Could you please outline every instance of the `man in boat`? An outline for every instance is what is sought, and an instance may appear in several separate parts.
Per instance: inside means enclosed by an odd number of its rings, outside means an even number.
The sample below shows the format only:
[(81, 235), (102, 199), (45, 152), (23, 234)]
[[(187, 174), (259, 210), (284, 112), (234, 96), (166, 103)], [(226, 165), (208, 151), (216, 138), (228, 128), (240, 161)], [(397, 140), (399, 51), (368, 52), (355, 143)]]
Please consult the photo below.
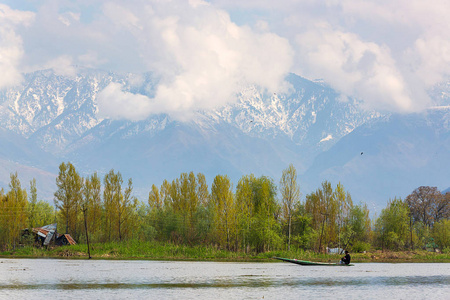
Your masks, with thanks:
[(341, 258), (341, 259), (340, 263), (343, 264), (348, 264), (346, 265), (350, 264), (351, 258), (349, 253), (346, 249), (345, 251), (345, 256)]

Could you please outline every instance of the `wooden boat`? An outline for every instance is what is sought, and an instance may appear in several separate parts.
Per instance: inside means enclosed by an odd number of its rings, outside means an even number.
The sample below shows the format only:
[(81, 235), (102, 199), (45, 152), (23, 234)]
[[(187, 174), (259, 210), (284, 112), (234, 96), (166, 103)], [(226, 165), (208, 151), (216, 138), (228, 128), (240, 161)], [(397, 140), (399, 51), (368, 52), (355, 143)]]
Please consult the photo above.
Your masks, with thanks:
[(332, 263), (316, 262), (293, 259), (283, 258), (278, 257), (274, 257), (274, 259), (276, 259), (288, 262), (306, 266), (355, 266), (352, 264), (348, 264)]

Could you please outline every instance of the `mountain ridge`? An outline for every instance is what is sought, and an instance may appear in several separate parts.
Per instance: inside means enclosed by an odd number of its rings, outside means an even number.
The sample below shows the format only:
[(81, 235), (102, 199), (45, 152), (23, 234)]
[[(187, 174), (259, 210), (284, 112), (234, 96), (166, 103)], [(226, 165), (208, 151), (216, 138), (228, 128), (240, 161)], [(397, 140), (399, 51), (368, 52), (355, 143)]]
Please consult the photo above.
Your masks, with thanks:
[[(44, 180), (47, 191), (41, 191), (41, 196), (51, 202), (52, 192), (48, 174), (57, 175), (57, 166), (63, 161), (71, 161), (84, 176), (96, 171), (102, 174), (114, 169), (133, 179), (136, 192), (144, 200), (152, 184), (160, 185), (163, 179), (171, 180), (178, 177), (181, 172), (204, 172), (210, 185), (215, 174), (228, 174), (236, 185), (240, 176), (251, 173), (273, 177), (276, 184), (283, 170), (291, 163), (297, 168), (305, 194), (311, 192), (324, 180), (339, 181), (340, 177), (345, 178), (345, 186), (358, 199), (380, 203), (388, 201), (386, 193), (371, 193), (375, 201), (363, 196), (367, 191), (353, 184), (350, 176), (342, 176), (350, 172), (358, 172), (354, 160), (382, 154), (380, 147), (394, 147), (396, 140), (401, 140), (414, 149), (413, 134), (431, 135), (428, 145), (436, 147), (442, 139), (443, 149), (450, 149), (447, 135), (450, 130), (448, 110), (442, 107), (428, 112), (432, 117), (427, 118), (426, 114), (401, 116), (362, 110), (354, 99), (342, 101), (340, 95), (322, 82), (313, 82), (291, 73), (286, 79), (291, 85), (289, 92), (269, 94), (251, 86), (241, 91), (235, 103), (213, 110), (196, 112), (194, 119), (188, 122), (179, 122), (164, 114), (150, 116), (142, 121), (112, 120), (99, 116), (96, 98), (99, 92), (111, 82), (117, 82), (123, 85), (124, 90), (152, 97), (158, 80), (151, 74), (119, 74), (97, 70), (84, 69), (80, 74), (72, 78), (57, 75), (51, 70), (38, 71), (26, 75), (24, 84), (0, 92), (0, 127), (3, 143), (0, 160), (11, 161), (0, 174), (0, 186), (7, 187), (14, 164), (37, 167), (43, 175), (39, 182)], [(390, 164), (379, 157), (370, 165), (363, 166), (369, 170), (378, 170), (374, 176), (384, 176), (385, 168), (376, 169), (376, 164)], [(433, 90), (441, 105), (450, 104), (446, 89), (449, 85), (443, 85), (443, 91)], [(434, 162), (435, 158), (430, 158), (432, 168), (438, 168), (437, 173), (447, 176)], [(402, 188), (387, 187), (404, 195), (406, 183), (402, 183)], [(404, 138), (395, 130), (404, 130)], [(415, 134), (414, 127), (424, 131)], [(438, 157), (445, 160), (447, 156), (443, 153)], [(365, 142), (376, 148), (366, 147)], [(413, 155), (407, 159), (418, 159)]]

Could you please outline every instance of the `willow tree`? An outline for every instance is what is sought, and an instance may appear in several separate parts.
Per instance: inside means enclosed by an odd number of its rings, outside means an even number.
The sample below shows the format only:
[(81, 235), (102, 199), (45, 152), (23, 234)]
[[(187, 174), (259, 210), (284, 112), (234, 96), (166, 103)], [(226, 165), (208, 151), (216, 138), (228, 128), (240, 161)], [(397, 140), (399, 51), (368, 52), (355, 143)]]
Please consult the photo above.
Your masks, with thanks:
[(15, 247), (19, 241), (21, 236), (21, 230), (27, 227), (27, 195), (26, 190), (22, 188), (17, 173), (10, 174), (9, 190), (5, 196), (3, 190), (0, 191), (0, 244), (5, 248)]
[(375, 226), (378, 241), (381, 245), (383, 249), (385, 248), (393, 250), (403, 249), (408, 239), (410, 212), (407, 203), (395, 197), (394, 200), (390, 200), (386, 208), (382, 210), (380, 215), (376, 221)]
[(216, 233), (215, 237), (220, 247), (226, 247), (229, 251), (232, 247), (232, 242), (234, 239), (237, 232), (237, 227), (235, 215), (236, 213), (236, 208), (232, 191), (232, 185), (228, 176), (217, 175), (214, 179), (211, 189), (211, 199), (214, 205), (214, 221)]
[(336, 187), (334, 193), (335, 205), (337, 205), (337, 213), (332, 219), (336, 220), (336, 226), (334, 226), (336, 233), (338, 237), (338, 247), (341, 248), (341, 241), (343, 242), (344, 248), (355, 238), (355, 235), (352, 227), (353, 223), (350, 224), (349, 221), (353, 205), (350, 193), (346, 192), (342, 184), (340, 182)]
[(81, 208), (83, 215), (84, 224), (86, 241), (88, 245), (89, 258), (90, 257), (89, 246), (89, 238), (90, 234), (96, 234), (100, 230), (101, 212), (101, 184), (100, 179), (95, 172), (92, 176), (84, 178), (84, 185), (82, 191), (82, 195)]
[(137, 205), (137, 199), (132, 195), (133, 187), (131, 177), (128, 181), (128, 185), (124, 190), (122, 186), (123, 182), (122, 176), (120, 172), (115, 173), (114, 170), (110, 170), (110, 172), (104, 176), (104, 180), (103, 203), (105, 215), (104, 222), (104, 236), (108, 241), (115, 240), (123, 241), (129, 237), (136, 225), (135, 222), (136, 220), (132, 218), (135, 209)]
[[(167, 180), (165, 179), (162, 184), (159, 190), (159, 200), (154, 198), (156, 195), (149, 194), (149, 205), (151, 202), (151, 210), (150, 217), (154, 227), (157, 230), (156, 235), (159, 238), (163, 240), (171, 240), (178, 243), (180, 239), (178, 237), (180, 230), (180, 226), (181, 220), (177, 214), (176, 210), (174, 206), (174, 199), (172, 199), (176, 194), (172, 184)], [(156, 185), (155, 190), (156, 192)]]
[(132, 218), (135, 209), (137, 205), (137, 199), (132, 195), (133, 187), (132, 179), (129, 178), (127, 187), (126, 187), (122, 196), (121, 194), (116, 204), (117, 206), (117, 226), (119, 237), (119, 242), (130, 237), (133, 230), (136, 226), (136, 220)]
[(432, 235), (436, 243), (439, 247), (442, 250), (446, 249), (450, 249), (450, 219), (444, 219), (434, 224), (432, 232)]
[(43, 200), (38, 200), (34, 208), (33, 216), (35, 227), (39, 227), (50, 224), (55, 222), (55, 210), (54, 206), (47, 202)]
[(163, 196), (158, 187), (154, 184), (152, 184), (151, 189), (148, 196), (148, 209), (144, 216), (142, 216), (143, 222), (142, 226), (142, 230), (146, 236), (152, 236), (153, 234), (153, 238), (163, 239), (163, 231), (164, 213), (164, 201)]
[(64, 162), (59, 165), (59, 173), (56, 179), (57, 190), (54, 194), (54, 200), (55, 206), (58, 210), (65, 224), (65, 233), (70, 233), (76, 239), (78, 239), (80, 232), (80, 207), (82, 196), (83, 179), (77, 172), (74, 166), (69, 161), (66, 165)]
[(242, 237), (242, 245), (247, 253), (250, 249), (250, 234), (252, 227), (252, 219), (254, 215), (253, 195), (252, 184), (255, 180), (254, 175), (246, 175), (241, 177), (236, 187), (236, 204), (238, 209), (237, 216), (239, 229), (238, 230)]
[(28, 214), (29, 228), (34, 228), (36, 225), (36, 212), (37, 198), (37, 194), (36, 179), (32, 179), (30, 182), (30, 193), (28, 207)]
[(327, 246), (336, 242), (337, 225), (336, 222), (338, 215), (339, 206), (336, 200), (336, 195), (333, 191), (331, 185), (328, 181), (324, 181), (321, 188), (312, 193), (306, 197), (305, 208), (306, 212), (310, 214), (312, 218), (312, 225), (315, 231), (319, 231), (318, 252), (322, 251), (322, 246), (325, 245)]
[(254, 211), (252, 219), (251, 244), (255, 247), (256, 251), (261, 252), (270, 250), (271, 248), (275, 248), (281, 244), (280, 229), (279, 223), (277, 221), (279, 214), (279, 206), (276, 200), (276, 187), (271, 178), (264, 176), (258, 178), (254, 178), (251, 183), (252, 193), (252, 199)]
[(199, 173), (196, 175), (192, 172), (188, 173), (182, 173), (179, 178), (173, 180), (169, 186), (166, 180), (161, 187), (161, 200), (164, 204), (167, 215), (174, 221), (171, 234), (176, 240), (185, 242), (192, 244), (205, 237), (205, 232), (209, 218), (204, 209), (208, 203), (209, 195), (205, 177), (203, 174)]
[(198, 241), (205, 241), (208, 237), (212, 229), (213, 216), (211, 206), (210, 195), (205, 175), (202, 173), (197, 173), (196, 187), (195, 189), (198, 200), (197, 208), (194, 215), (196, 230), (196, 237)]
[(85, 180), (85, 195), (84, 193), (85, 201), (87, 198), (87, 212), (88, 210), (87, 219), (87, 223), (94, 238), (94, 241), (98, 239), (101, 232), (103, 210), (102, 212), (102, 205), (101, 180), (96, 172)]
[(295, 167), (291, 163), (287, 169), (283, 170), (281, 179), (280, 180), (280, 189), (282, 201), (282, 210), (284, 219), (287, 220), (288, 228), (288, 250), (290, 250), (291, 241), (292, 221), (293, 213), (295, 205), (300, 201), (300, 187), (297, 182), (297, 173)]
[(103, 183), (104, 190), (103, 191), (104, 220), (103, 229), (103, 235), (105, 240), (109, 241), (116, 240), (116, 238), (112, 236), (115, 235), (117, 231), (117, 214), (118, 208), (117, 204), (119, 203), (122, 196), (122, 185), (123, 181), (122, 176), (119, 172), (115, 173), (113, 169), (104, 176)]

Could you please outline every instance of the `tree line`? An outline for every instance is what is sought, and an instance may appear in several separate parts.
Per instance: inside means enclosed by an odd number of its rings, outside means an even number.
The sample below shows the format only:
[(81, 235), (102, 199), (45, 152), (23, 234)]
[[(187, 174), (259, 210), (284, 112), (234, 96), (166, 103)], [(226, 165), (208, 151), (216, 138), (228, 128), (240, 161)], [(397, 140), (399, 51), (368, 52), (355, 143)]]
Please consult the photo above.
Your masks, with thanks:
[(235, 187), (227, 175), (217, 175), (209, 188), (204, 174), (184, 173), (170, 182), (165, 179), (160, 186), (152, 185), (145, 203), (134, 196), (132, 179), (124, 180), (120, 172), (112, 170), (101, 178), (97, 173), (82, 178), (71, 162), (63, 163), (59, 167), (53, 206), (37, 197), (36, 180), (31, 180), (29, 194), (21, 185), (17, 173), (10, 175), (9, 191), (0, 190), (0, 247), (5, 250), (14, 248), (25, 243), (21, 233), (24, 228), (38, 227), (57, 222), (59, 233), (70, 233), (77, 242), (105, 242), (135, 240), (167, 242), (178, 244), (211, 246), (232, 251), (259, 252), (278, 250), (302, 249), (322, 252), (329, 248), (342, 248), (357, 252), (376, 249), (397, 250), (425, 248), (438, 248), (444, 251), (450, 251), (450, 192), (444, 195), (435, 187), (422, 186), (416, 189), (403, 200), (399, 198), (390, 199), (378, 217), (370, 219), (367, 204), (354, 204), (351, 195), (340, 183), (335, 186), (325, 180), (318, 189), (302, 198), (296, 170), (292, 164), (284, 170), (279, 183), (266, 176), (245, 175), (240, 178)]

